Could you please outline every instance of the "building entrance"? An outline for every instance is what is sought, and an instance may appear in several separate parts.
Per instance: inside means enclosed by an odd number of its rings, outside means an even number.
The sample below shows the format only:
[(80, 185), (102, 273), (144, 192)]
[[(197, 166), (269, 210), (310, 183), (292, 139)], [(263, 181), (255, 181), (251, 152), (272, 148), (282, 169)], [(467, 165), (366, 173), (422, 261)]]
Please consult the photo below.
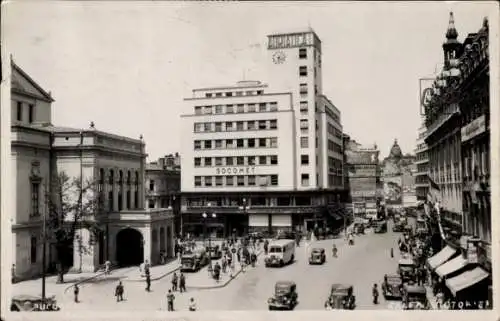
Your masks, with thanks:
[(122, 230), (117, 234), (116, 239), (116, 258), (117, 262), (120, 267), (136, 265), (143, 263), (144, 258), (143, 237), (141, 233), (137, 230), (131, 228), (127, 228)]

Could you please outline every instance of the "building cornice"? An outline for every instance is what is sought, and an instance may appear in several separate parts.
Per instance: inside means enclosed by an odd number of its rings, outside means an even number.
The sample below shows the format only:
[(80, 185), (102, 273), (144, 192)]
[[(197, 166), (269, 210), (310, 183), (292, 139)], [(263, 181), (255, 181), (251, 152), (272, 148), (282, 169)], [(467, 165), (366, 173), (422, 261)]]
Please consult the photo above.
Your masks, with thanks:
[(248, 99), (265, 96), (269, 96), (288, 95), (292, 95), (292, 93), (290, 92), (279, 92), (277, 93), (265, 93), (258, 95), (244, 96), (240, 96), (220, 97), (198, 97), (184, 98), (184, 101), (190, 101), (205, 100), (226, 99), (230, 100), (231, 99)]

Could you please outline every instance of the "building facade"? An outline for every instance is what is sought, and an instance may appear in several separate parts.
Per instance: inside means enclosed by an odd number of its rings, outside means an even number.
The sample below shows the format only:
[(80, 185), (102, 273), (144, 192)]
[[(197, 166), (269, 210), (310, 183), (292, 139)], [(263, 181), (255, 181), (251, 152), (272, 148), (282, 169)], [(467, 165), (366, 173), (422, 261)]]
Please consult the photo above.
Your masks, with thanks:
[[(58, 189), (57, 178), (64, 172), (71, 182), (76, 179), (84, 186), (92, 186), (89, 195), (99, 203), (90, 219), (97, 221), (96, 232), (85, 228), (77, 228), (73, 245), (57, 255), (66, 267), (74, 271), (94, 271), (107, 260), (120, 264), (134, 264), (149, 260), (154, 262), (161, 248), (173, 255), (173, 250), (168, 251), (169, 246), (173, 247), (173, 215), (166, 210), (144, 211), (144, 197), (145, 145), (142, 140), (123, 137), (96, 130), (93, 124), (87, 130), (54, 126), (51, 122), (51, 96), (12, 61), (11, 70), (11, 148), (14, 186), (12, 190), (14, 203), (11, 220), (13, 243), (13, 274), (17, 280), (38, 276), (42, 271), (44, 237), (42, 231), (45, 222), (50, 219), (49, 200)], [(56, 246), (47, 241), (46, 259), (46, 269), (53, 268), (56, 260)], [(79, 192), (71, 189), (65, 194), (68, 204), (77, 204)], [(65, 218), (70, 225), (71, 214)]]
[[(193, 98), (185, 98), (187, 114), (181, 116), (183, 125), (182, 137), (190, 137), (193, 145), (186, 144), (182, 153), (182, 169), (186, 174), (181, 177), (183, 233), (201, 234), (207, 226), (210, 233), (221, 235), (241, 234), (251, 230), (265, 230), (270, 232), (288, 229), (309, 229), (342, 217), (333, 212), (344, 196), (342, 165), (343, 160), (341, 115), (338, 109), (321, 93), (321, 41), (311, 29), (304, 32), (268, 36), (269, 85), (256, 81), (243, 81), (231, 86), (197, 89), (193, 90)], [(202, 219), (202, 213), (217, 213), (216, 217), (210, 216), (209, 222)]]
[(415, 185), (416, 195), (417, 201), (423, 202), (427, 199), (427, 195), (429, 191), (428, 170), (428, 149), (427, 145), (424, 140), (426, 135), (427, 130), (424, 123), (418, 130), (417, 145), (415, 151), (416, 158), (415, 161), (416, 168), (415, 177)]

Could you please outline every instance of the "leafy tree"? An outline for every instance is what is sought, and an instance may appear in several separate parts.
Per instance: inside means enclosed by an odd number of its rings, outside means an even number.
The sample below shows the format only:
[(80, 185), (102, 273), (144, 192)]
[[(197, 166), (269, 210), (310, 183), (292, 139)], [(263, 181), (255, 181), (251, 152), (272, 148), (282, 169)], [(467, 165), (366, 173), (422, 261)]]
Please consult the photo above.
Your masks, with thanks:
[(78, 243), (78, 250), (81, 254), (88, 253), (90, 246), (94, 245), (96, 237), (101, 231), (98, 220), (100, 216), (99, 213), (103, 207), (101, 193), (98, 192), (96, 183), (88, 180), (82, 181), (79, 177), (73, 178), (69, 177), (65, 172), (61, 172), (53, 179), (52, 188), (46, 191), (46, 196), (48, 212), (46, 216), (46, 231), (45, 233), (46, 241), (55, 248), (56, 253), (57, 283), (64, 283), (64, 275), (69, 269), (71, 264), (75, 239), (78, 240), (78, 229), (88, 229), (90, 232), (90, 240), (88, 244)]

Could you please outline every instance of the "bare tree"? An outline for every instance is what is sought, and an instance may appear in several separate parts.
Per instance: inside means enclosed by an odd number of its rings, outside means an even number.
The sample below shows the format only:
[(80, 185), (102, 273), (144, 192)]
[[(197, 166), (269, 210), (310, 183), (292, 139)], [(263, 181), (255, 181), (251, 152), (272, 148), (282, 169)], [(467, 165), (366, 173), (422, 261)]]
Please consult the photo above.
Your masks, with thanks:
[[(78, 250), (80, 254), (87, 253), (89, 249), (94, 243), (97, 235), (102, 232), (98, 222), (100, 210), (102, 209), (102, 199), (101, 195), (98, 191), (96, 182), (87, 180), (83, 181), (80, 177), (71, 178), (64, 172), (60, 172), (53, 180), (51, 188), (46, 192), (47, 207), (48, 209), (45, 219), (45, 237), (47, 242), (55, 248), (56, 252), (56, 264), (58, 277), (57, 282), (64, 283), (64, 276), (71, 266), (74, 245), (76, 239), (78, 242)], [(77, 234), (80, 229), (88, 229), (90, 232), (90, 241), (86, 244), (81, 240)]]

